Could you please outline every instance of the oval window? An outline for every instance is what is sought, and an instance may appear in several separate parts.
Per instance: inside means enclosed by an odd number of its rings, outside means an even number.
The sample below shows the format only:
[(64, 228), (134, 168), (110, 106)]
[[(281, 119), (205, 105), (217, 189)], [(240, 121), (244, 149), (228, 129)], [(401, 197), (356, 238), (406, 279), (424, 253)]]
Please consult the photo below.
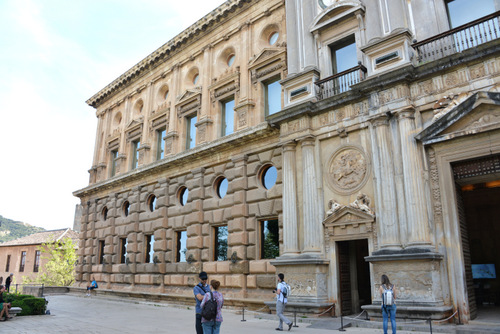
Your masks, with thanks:
[(274, 32), (270, 35), (269, 39), (269, 43), (270, 45), (274, 45), (277, 41), (279, 37), (279, 33), (278, 32)]
[(127, 201), (125, 201), (122, 207), (123, 214), (126, 218), (129, 214), (130, 206), (130, 203)]
[(226, 178), (222, 177), (218, 179), (216, 183), (216, 190), (218, 197), (222, 199), (223, 198), (226, 196), (228, 188), (228, 181)]
[(227, 65), (230, 67), (232, 66), (235, 60), (235, 56), (236, 55), (232, 54), (228, 57), (227, 61)]
[(103, 221), (107, 220), (107, 217), (108, 211), (107, 207), (104, 207), (102, 211), (102, 219)]
[(269, 165), (263, 169), (261, 176), (261, 182), (263, 186), (267, 189), (271, 189), (276, 183), (277, 179), (277, 170), (275, 166)]
[(155, 195), (151, 195), (148, 200), (148, 205), (150, 212), (154, 212), (156, 208), (156, 203), (157, 199)]
[(181, 187), (179, 190), (178, 195), (179, 203), (183, 206), (185, 206), (187, 204), (189, 191), (186, 187)]
[(196, 74), (193, 79), (193, 84), (195, 84), (195, 86), (198, 82), (199, 78), (199, 74)]
[(164, 93), (164, 99), (166, 100), (167, 99), (169, 94), (169, 90), (165, 90), (167, 91)]

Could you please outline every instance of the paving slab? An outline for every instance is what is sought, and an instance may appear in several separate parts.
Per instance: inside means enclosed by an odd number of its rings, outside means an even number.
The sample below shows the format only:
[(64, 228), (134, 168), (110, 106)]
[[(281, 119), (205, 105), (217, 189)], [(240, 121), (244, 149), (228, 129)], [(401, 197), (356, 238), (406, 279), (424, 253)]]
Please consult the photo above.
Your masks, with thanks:
[[(0, 333), (5, 334), (76, 334), (81, 333), (94, 334), (180, 333), (195, 333), (194, 324), (195, 318), (194, 307), (181, 306), (96, 297), (89, 297), (70, 295), (47, 296), (49, 315), (35, 316), (21, 316), (5, 322), (0, 322)], [(276, 333), (275, 329), (279, 321), (270, 315), (262, 315), (246, 312), (246, 322), (242, 322), (241, 311), (237, 310), (223, 309), (223, 323), (221, 327), (221, 333), (253, 334), (258, 333)], [(298, 322), (298, 327), (293, 327), (290, 332), (307, 334), (318, 333), (338, 332), (337, 318), (331, 320), (323, 319), (319, 322)], [(345, 332), (350, 334), (369, 333), (383, 333), (382, 329), (348, 327)], [(426, 332), (408, 331), (398, 331), (399, 334), (417, 334)]]

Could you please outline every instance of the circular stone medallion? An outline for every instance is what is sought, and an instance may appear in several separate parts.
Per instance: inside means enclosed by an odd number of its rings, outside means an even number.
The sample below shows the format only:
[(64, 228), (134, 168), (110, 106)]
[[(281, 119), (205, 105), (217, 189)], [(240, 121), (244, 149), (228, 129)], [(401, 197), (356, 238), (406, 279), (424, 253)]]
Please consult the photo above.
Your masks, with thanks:
[(341, 194), (351, 194), (358, 190), (365, 184), (369, 174), (369, 164), (365, 155), (360, 148), (353, 146), (346, 146), (337, 150), (333, 155), (328, 164), (328, 174), (327, 176), (329, 183), (335, 191)]

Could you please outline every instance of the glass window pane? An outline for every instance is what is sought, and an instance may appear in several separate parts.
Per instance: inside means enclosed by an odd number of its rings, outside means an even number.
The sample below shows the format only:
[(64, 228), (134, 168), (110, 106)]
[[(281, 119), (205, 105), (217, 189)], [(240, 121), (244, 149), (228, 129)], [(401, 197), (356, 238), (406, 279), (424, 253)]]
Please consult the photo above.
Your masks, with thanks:
[(350, 44), (341, 46), (334, 49), (335, 73), (340, 73), (353, 67), (357, 66), (356, 45), (353, 40)]
[(152, 235), (150, 236), (149, 245), (149, 263), (154, 263), (154, 244), (155, 238), (154, 240), (154, 235)]
[(177, 251), (178, 251), (177, 258), (177, 262), (186, 262), (187, 244), (187, 233), (186, 231), (182, 231), (177, 233), (178, 248)]
[(165, 146), (165, 141), (164, 139), (166, 135), (166, 130), (159, 130), (161, 131), (157, 131), (157, 160), (163, 159), (164, 158)]
[(277, 41), (279, 37), (279, 33), (278, 32), (274, 32), (270, 37), (269, 39), (269, 43), (270, 45), (274, 45)]
[(227, 226), (220, 226), (215, 228), (216, 232), (216, 242), (215, 249), (216, 253), (214, 257), (216, 261), (226, 261), (227, 259), (227, 249), (228, 245), (227, 241), (228, 235), (228, 230)]
[(189, 191), (188, 189), (184, 187), (180, 192), (180, 202), (182, 206), (186, 205), (186, 204), (188, 200)]
[(229, 101), (225, 102), (223, 106), (223, 114), (222, 119), (223, 117), (222, 132), (222, 136), (228, 135), (233, 133), (234, 131), (234, 109), (235, 103), (234, 99)]
[(222, 198), (227, 194), (228, 186), (228, 180), (225, 178), (223, 178), (218, 184), (218, 186), (217, 193), (220, 198)]
[(275, 258), (279, 256), (279, 229), (278, 220), (271, 220), (267, 221), (261, 221), (261, 259), (271, 259)]
[(270, 189), (276, 184), (277, 178), (277, 170), (274, 166), (270, 166), (272, 167), (267, 168), (264, 173), (263, 176), (263, 184), (266, 189)]
[(227, 62), (227, 63), (230, 68), (233, 64), (235, 59), (235, 55), (233, 54), (234, 55), (230, 55)]
[(266, 102), (266, 109), (267, 115), (271, 115), (280, 111), (281, 109), (281, 86), (278, 80), (272, 82), (265, 85), (266, 94), (265, 98)]
[(447, 1), (446, 5), (447, 5), (448, 14), (451, 28), (455, 28), (459, 26), (475, 20), (495, 12), (495, 5), (494, 0), (454, 0), (450, 1)]
[(187, 149), (189, 149), (195, 147), (196, 143), (196, 127), (195, 125), (197, 121), (197, 117), (195, 116), (193, 117), (187, 118), (187, 128), (188, 132), (187, 137)]

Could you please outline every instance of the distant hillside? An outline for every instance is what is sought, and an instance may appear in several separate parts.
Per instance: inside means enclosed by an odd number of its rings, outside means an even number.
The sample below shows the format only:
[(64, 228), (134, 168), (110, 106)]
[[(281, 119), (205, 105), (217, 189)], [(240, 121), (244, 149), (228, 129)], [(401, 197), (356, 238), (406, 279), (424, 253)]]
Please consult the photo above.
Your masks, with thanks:
[(0, 215), (0, 224), (1, 222), (0, 231), (0, 243), (16, 239), (35, 233), (46, 230), (43, 228), (37, 227), (21, 222), (5, 218)]

